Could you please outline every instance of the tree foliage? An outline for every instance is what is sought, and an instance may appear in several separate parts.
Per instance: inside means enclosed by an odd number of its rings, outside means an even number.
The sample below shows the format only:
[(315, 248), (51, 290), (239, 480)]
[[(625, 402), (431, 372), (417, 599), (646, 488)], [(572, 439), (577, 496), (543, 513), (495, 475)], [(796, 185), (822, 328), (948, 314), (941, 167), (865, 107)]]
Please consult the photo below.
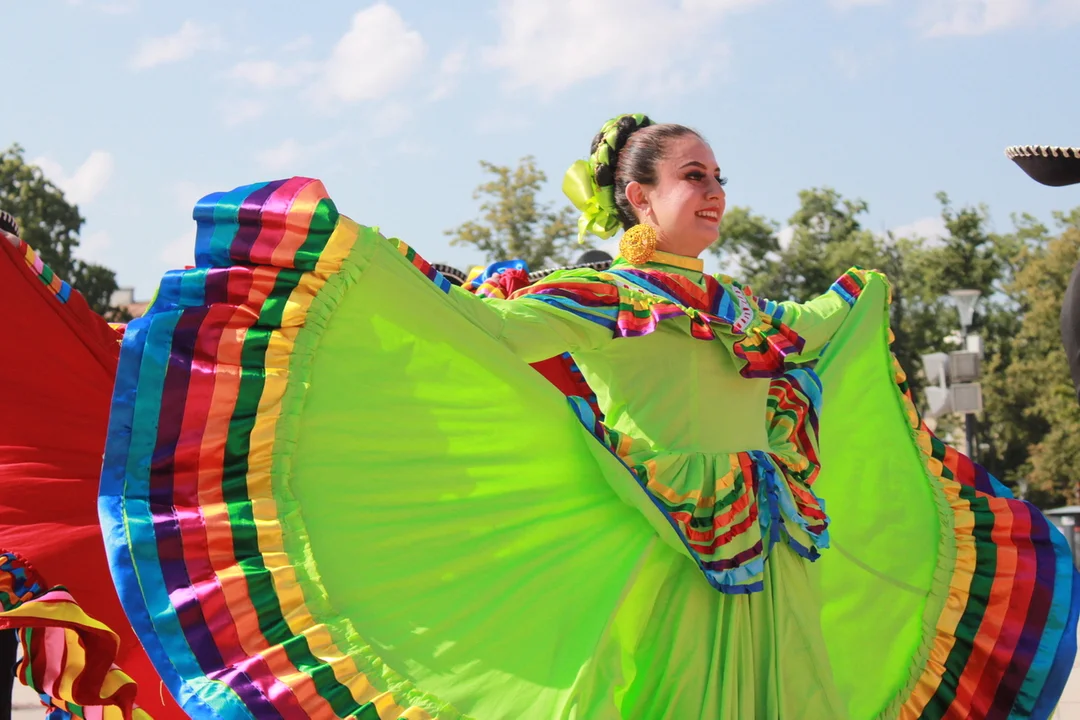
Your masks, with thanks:
[(577, 211), (570, 207), (540, 202), (539, 196), (547, 179), (545, 173), (537, 167), (535, 159), (530, 156), (522, 159), (515, 168), (481, 161), (482, 170), (494, 177), (476, 189), (473, 196), (481, 201), (479, 221), (468, 221), (457, 227), (446, 231), (452, 245), (474, 247), (482, 252), (487, 261), (522, 259), (533, 269), (544, 267), (546, 263), (566, 264), (572, 262), (575, 255), (591, 244), (577, 244)]
[(46, 177), (40, 168), (25, 161), (23, 148), (15, 143), (0, 155), (0, 208), (14, 215), (20, 227), (20, 235), (54, 271), (82, 293), (93, 310), (114, 319), (120, 319), (108, 303), (117, 286), (114, 272), (102, 266), (82, 261), (74, 256), (79, 244), (79, 233), (85, 221), (76, 206), (66, 200), (62, 191)]
[[(1058, 332), (1060, 305), (1071, 269), (1080, 258), (1080, 208), (1056, 217), (1061, 229), (1057, 235), (1028, 216), (1015, 217), (1011, 233), (992, 233), (986, 206), (955, 207), (946, 193), (937, 194), (944, 233), (941, 237), (906, 237), (871, 232), (862, 225), (869, 206), (864, 200), (846, 198), (830, 187), (801, 190), (798, 207), (784, 226), (745, 207), (729, 207), (711, 251), (762, 296), (774, 299), (808, 300), (826, 290), (836, 278), (853, 265), (884, 271), (892, 283), (891, 325), (895, 338), (892, 348), (907, 373), (915, 396), (922, 403), (925, 380), (920, 355), (961, 349), (959, 317), (948, 292), (953, 289), (977, 289), (981, 294), (971, 331), (982, 337), (984, 348), (983, 374), (984, 410), (975, 424), (980, 460), (991, 473), (1044, 507), (1070, 502), (1080, 504), (1080, 415)], [(492, 179), (478, 187), (474, 196), (481, 201), (481, 218), (448, 231), (452, 244), (474, 246), (490, 260), (524, 259), (535, 269), (547, 262), (568, 263), (576, 252), (576, 211), (537, 200), (547, 178), (527, 156), (515, 168), (480, 163)], [(958, 416), (939, 418), (938, 433), (947, 436), (961, 425)]]
[[(732, 208), (722, 224), (720, 238), (711, 249), (728, 266), (739, 266), (742, 276), (758, 294), (775, 299), (806, 300), (822, 292), (851, 265), (880, 269), (888, 275), (894, 293), (889, 315), (895, 338), (893, 349), (909, 377), (915, 395), (921, 402), (926, 381), (921, 366), (921, 354), (960, 349), (959, 318), (947, 292), (960, 288), (980, 290), (981, 296), (970, 332), (979, 334), (984, 343), (983, 387), (985, 410), (976, 423), (981, 462), (1004, 483), (1016, 487), (1044, 506), (1080, 501), (1080, 492), (1075, 477), (1080, 465), (1080, 415), (1059, 338), (1057, 317), (1069, 275), (1080, 254), (1080, 209), (1058, 217), (1063, 232), (1056, 236), (1029, 217), (1016, 218), (1013, 232), (998, 235), (990, 231), (988, 208), (981, 206), (954, 207), (946, 193), (938, 194), (945, 234), (940, 239), (873, 234), (860, 223), (869, 206), (863, 201), (847, 199), (829, 187), (800, 191), (799, 206), (781, 234), (779, 224), (746, 208)], [(957, 417), (946, 417), (939, 422), (939, 433), (947, 434), (960, 423)]]
[(1005, 332), (990, 360), (983, 386), (989, 400), (984, 424), (989, 441), (991, 470), (999, 470), (1005, 481), (1027, 488), (1031, 498), (1042, 505), (1080, 504), (1080, 413), (1059, 334), (1061, 303), (1071, 270), (1080, 259), (1080, 207), (1068, 213), (1055, 214), (1061, 230), (1056, 236), (1029, 217), (1019, 218), (1017, 232), (1009, 239), (1018, 252), (1008, 261), (1014, 269), (1005, 290), (1010, 302), (1010, 321), (1002, 324)]

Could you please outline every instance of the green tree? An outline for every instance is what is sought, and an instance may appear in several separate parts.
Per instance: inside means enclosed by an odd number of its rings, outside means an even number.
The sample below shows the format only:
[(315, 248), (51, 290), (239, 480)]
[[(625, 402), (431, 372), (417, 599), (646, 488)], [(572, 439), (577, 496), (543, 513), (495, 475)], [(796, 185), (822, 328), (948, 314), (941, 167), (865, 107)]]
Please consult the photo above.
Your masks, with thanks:
[(530, 156), (522, 159), (516, 168), (481, 161), (482, 170), (495, 177), (477, 187), (473, 197), (482, 201), (480, 221), (467, 221), (458, 227), (446, 231), (452, 245), (475, 247), (483, 253), (487, 261), (522, 259), (533, 269), (540, 269), (548, 263), (567, 264), (582, 250), (592, 246), (588, 239), (583, 246), (577, 242), (577, 211), (569, 206), (556, 207), (554, 203), (544, 203), (537, 199), (547, 180), (546, 175), (536, 165), (535, 159)]
[(25, 161), (23, 148), (15, 143), (0, 155), (0, 208), (14, 215), (19, 224), (21, 237), (38, 252), (44, 262), (83, 294), (92, 309), (113, 319), (122, 320), (108, 302), (117, 286), (114, 272), (102, 266), (82, 261), (74, 256), (79, 244), (79, 233), (85, 221), (76, 206), (66, 200), (62, 191), (46, 177), (40, 168)]
[[(799, 206), (788, 221), (789, 241), (781, 248), (777, 242), (776, 223), (745, 208), (734, 208), (721, 227), (720, 239), (710, 250), (722, 258), (737, 261), (743, 277), (759, 295), (775, 299), (807, 300), (825, 291), (838, 276), (852, 266), (879, 269), (888, 276), (892, 287), (891, 324), (895, 337), (892, 348), (907, 373), (915, 397), (922, 400), (925, 383), (920, 362), (923, 353), (956, 349), (948, 340), (958, 326), (955, 312), (949, 304), (947, 290), (959, 287), (976, 287), (989, 297), (1004, 273), (999, 239), (988, 233), (986, 208), (953, 208), (946, 194), (939, 194), (947, 237), (934, 243), (918, 237), (897, 237), (892, 234), (878, 235), (862, 227), (862, 217), (869, 209), (864, 200), (846, 198), (830, 187), (800, 191)], [(995, 316), (995, 321), (1007, 321), (1007, 316)], [(989, 323), (984, 313), (979, 322)]]
[(837, 277), (852, 266), (877, 267), (881, 258), (881, 249), (877, 238), (861, 226), (859, 217), (869, 209), (865, 201), (844, 199), (835, 189), (825, 187), (799, 191), (800, 206), (787, 222), (791, 233), (790, 241), (777, 252), (770, 253), (766, 262), (758, 264), (746, 277), (756, 291), (765, 296), (774, 298), (805, 300), (824, 292)]
[(710, 252), (720, 258), (725, 266), (737, 265), (741, 274), (747, 277), (754, 277), (766, 272), (770, 265), (771, 260), (780, 250), (777, 234), (779, 226), (775, 221), (753, 213), (749, 208), (736, 206), (726, 209), (720, 228), (719, 239), (709, 248)]
[[(983, 448), (978, 460), (1005, 484), (1028, 488), (1028, 497), (1038, 504), (1080, 503), (1080, 487), (1074, 475), (1080, 464), (1080, 416), (1058, 334), (1058, 312), (1068, 277), (1080, 254), (1080, 209), (1057, 216), (1063, 230), (1056, 236), (1030, 216), (1015, 217), (1013, 233), (992, 233), (986, 206), (955, 207), (945, 192), (937, 194), (945, 235), (940, 238), (881, 236), (867, 231), (859, 221), (868, 208), (864, 201), (847, 199), (828, 187), (799, 192), (799, 207), (789, 220), (790, 241), (780, 248), (776, 241), (777, 223), (737, 207), (721, 226), (721, 235), (711, 252), (741, 265), (742, 275), (760, 295), (778, 300), (811, 298), (825, 290), (838, 275), (852, 265), (881, 269), (889, 278), (892, 289), (890, 319), (895, 338), (892, 348), (906, 371), (916, 399), (924, 404), (922, 353), (958, 350), (959, 318), (948, 291), (961, 288), (978, 289), (981, 294), (971, 331), (983, 338), (985, 357), (983, 372), (984, 410), (977, 422), (977, 440)], [(938, 433), (946, 436), (961, 424), (958, 416), (944, 416), (938, 420)]]
[(1013, 317), (1009, 337), (991, 352), (983, 380), (986, 399), (985, 427), (989, 448), (987, 467), (1010, 485), (1028, 486), (1027, 497), (1040, 506), (1080, 503), (1080, 485), (1075, 472), (1080, 466), (1080, 415), (1059, 334), (1061, 303), (1071, 270), (1080, 258), (1080, 207), (1068, 213), (1055, 213), (1062, 232), (1055, 236), (1029, 216), (1017, 219), (1017, 231), (1002, 242), (1018, 249), (1014, 256), (1005, 260), (1010, 269), (1010, 280), (1003, 290), (1010, 304), (1002, 310)]
[[(967, 206), (955, 209), (946, 193), (940, 191), (937, 196), (946, 235), (931, 242), (918, 238), (887, 238), (885, 250), (887, 259), (882, 266), (893, 282), (894, 298), (891, 320), (897, 339), (893, 349), (907, 371), (917, 398), (921, 398), (925, 380), (921, 372), (921, 355), (930, 352), (946, 352), (960, 349), (958, 313), (948, 291), (956, 289), (977, 289), (982, 294), (971, 331), (980, 335), (989, 354), (1008, 341), (1014, 329), (1009, 326), (1015, 315), (1005, 311), (1008, 302), (1002, 291), (1007, 278), (1008, 266), (1004, 258), (1012, 246), (989, 231), (989, 215), (985, 206)], [(956, 418), (941, 418), (942, 429), (950, 427)]]

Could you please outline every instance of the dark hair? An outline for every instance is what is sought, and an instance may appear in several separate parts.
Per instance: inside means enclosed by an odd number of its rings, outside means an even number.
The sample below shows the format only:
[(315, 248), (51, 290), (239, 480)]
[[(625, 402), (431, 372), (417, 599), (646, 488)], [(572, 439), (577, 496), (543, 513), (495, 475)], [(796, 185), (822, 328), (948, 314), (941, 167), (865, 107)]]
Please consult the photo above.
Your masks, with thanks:
[[(639, 223), (626, 194), (626, 186), (634, 181), (644, 184), (655, 184), (658, 179), (656, 165), (664, 157), (668, 142), (674, 139), (691, 135), (702, 138), (697, 131), (679, 124), (654, 124), (645, 116), (624, 115), (618, 119), (613, 153), (609, 154), (610, 161), (606, 164), (596, 163), (594, 167), (596, 183), (602, 187), (614, 185), (614, 199), (619, 220), (625, 230)], [(595, 157), (597, 149), (607, 136), (603, 131), (595, 136), (591, 144), (590, 155)]]

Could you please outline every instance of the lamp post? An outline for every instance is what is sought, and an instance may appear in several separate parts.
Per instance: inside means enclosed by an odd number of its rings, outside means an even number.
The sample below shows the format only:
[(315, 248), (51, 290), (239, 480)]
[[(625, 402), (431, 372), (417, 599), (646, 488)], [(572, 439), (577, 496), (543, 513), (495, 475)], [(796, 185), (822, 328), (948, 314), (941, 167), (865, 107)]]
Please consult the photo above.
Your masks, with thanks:
[(972, 323), (975, 305), (981, 294), (980, 290), (968, 289), (959, 289), (948, 292), (958, 310), (961, 328), (960, 339), (961, 349), (948, 353), (933, 353), (922, 356), (927, 378), (930, 383), (926, 389), (929, 407), (926, 416), (932, 418), (951, 412), (965, 415), (965, 436), (968, 456), (976, 461), (977, 449), (975, 438), (975, 413), (982, 411), (981, 383), (979, 383), (982, 342), (978, 335), (969, 335), (968, 331)]
[(977, 290), (949, 290), (949, 296), (956, 304), (956, 309), (960, 317), (960, 336), (963, 341), (963, 350), (958, 353), (951, 353), (949, 357), (954, 393), (958, 383), (968, 384), (968, 388), (960, 391), (968, 393), (971, 402), (961, 404), (963, 411), (963, 425), (964, 437), (968, 442), (968, 456), (974, 461), (976, 456), (975, 441), (975, 412), (983, 408), (983, 399), (982, 386), (977, 381), (980, 374), (981, 339), (977, 335), (969, 336), (968, 330), (975, 315), (975, 303), (982, 294)]

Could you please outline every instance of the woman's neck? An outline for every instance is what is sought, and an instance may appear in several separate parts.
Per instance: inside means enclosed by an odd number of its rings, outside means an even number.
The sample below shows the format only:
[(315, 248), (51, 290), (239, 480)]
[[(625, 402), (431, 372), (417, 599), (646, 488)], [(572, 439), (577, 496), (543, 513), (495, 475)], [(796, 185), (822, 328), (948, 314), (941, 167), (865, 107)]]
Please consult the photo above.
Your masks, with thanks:
[(657, 248), (650, 262), (662, 264), (698, 272), (703, 272), (704, 268), (704, 261), (699, 258), (675, 253), (671, 253)]
[(661, 231), (658, 235), (658, 240), (656, 250), (675, 255), (691, 258), (698, 258), (705, 248), (692, 246), (685, 242), (679, 242), (665, 236)]

